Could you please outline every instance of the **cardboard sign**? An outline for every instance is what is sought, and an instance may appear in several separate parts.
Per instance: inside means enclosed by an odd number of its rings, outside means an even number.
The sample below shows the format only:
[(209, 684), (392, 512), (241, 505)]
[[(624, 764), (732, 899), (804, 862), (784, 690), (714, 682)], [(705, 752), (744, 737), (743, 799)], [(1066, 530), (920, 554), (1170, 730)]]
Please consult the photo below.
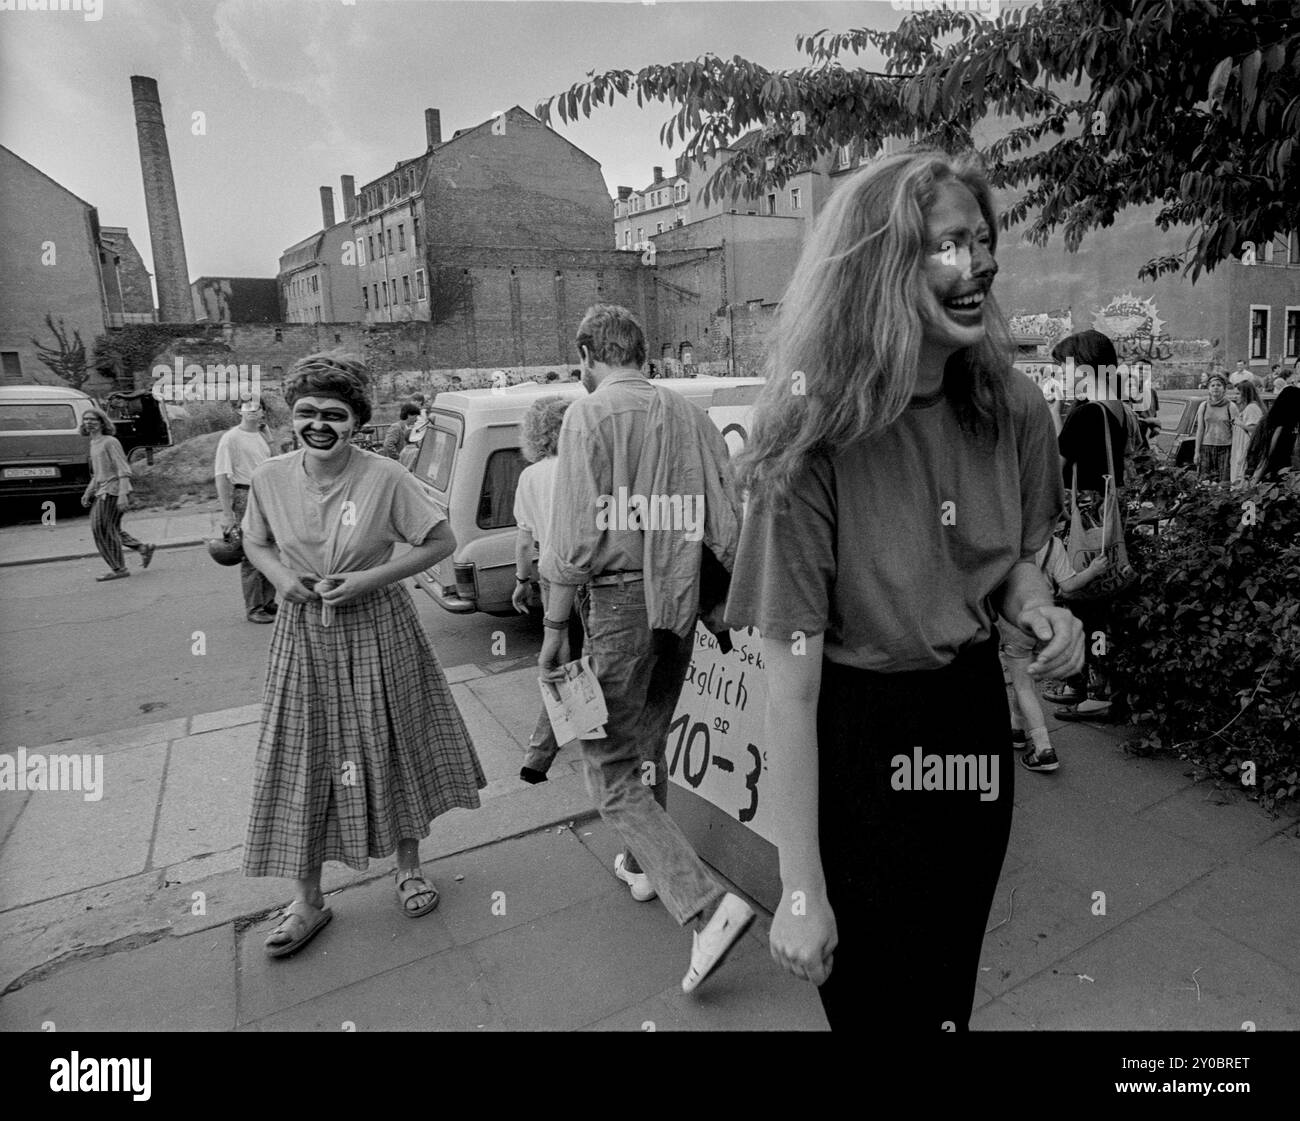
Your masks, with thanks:
[(765, 780), (768, 768), (763, 740), (766, 694), (761, 637), (751, 628), (732, 632), (733, 650), (723, 655), (713, 635), (697, 622), (692, 660), (669, 731), (666, 756), (670, 780), (698, 795), (774, 844), (774, 809)]

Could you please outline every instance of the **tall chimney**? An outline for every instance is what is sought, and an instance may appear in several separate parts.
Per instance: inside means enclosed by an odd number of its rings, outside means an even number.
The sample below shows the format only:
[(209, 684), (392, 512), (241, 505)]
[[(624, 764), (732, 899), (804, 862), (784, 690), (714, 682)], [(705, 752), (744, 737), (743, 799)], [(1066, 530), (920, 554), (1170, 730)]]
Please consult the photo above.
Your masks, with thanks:
[(335, 225), (335, 214), (332, 188), (328, 186), (321, 186), (320, 191), (323, 225), (326, 230)]
[(344, 174), (341, 178), (341, 186), (345, 220), (354, 217), (356, 210), (356, 195), (354, 181), (354, 176)]
[(633, 192), (633, 188), (629, 186), (623, 186), (621, 185), (617, 187), (618, 197), (621, 200), (625, 200), (629, 198)]
[(663, 170), (661, 166), (657, 166), (653, 168), (653, 182), (656, 183), (660, 182), (663, 178)]
[(441, 143), (440, 111), (434, 108), (426, 108), (425, 115), (427, 146), (430, 150)]
[(131, 76), (131, 85), (159, 305), (158, 313), (160, 322), (191, 323), (195, 318), (175, 185), (156, 79), (142, 76)]

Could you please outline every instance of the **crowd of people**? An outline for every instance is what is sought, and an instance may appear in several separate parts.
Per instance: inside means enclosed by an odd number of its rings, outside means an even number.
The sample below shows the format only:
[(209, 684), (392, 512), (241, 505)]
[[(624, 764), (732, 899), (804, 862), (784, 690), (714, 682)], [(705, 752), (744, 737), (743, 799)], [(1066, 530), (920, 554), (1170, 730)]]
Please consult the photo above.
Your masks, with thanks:
[[(535, 400), (522, 427), (528, 461), (515, 497), (517, 609), (528, 610), (536, 558), (545, 628), (538, 673), (554, 683), (581, 650), (590, 655), (609, 712), (603, 736), (578, 741), (592, 798), (623, 843), (613, 870), (639, 901), (657, 898), (693, 937), (682, 989), (692, 992), (724, 962), (755, 914), (704, 862), (668, 810), (667, 732), (691, 662), (695, 631), (753, 627), (764, 637), (766, 757), (778, 805), (780, 900), (768, 939), (775, 962), (816, 985), (832, 1028), (858, 1024), (863, 1011), (901, 1028), (967, 1030), (983, 934), (1009, 839), (1016, 767), (1047, 774), (1060, 768), (1039, 698), (1067, 703), (1063, 719), (1113, 716), (1114, 686), (1084, 635), (1104, 626), (1105, 596), (1125, 562), (1110, 533), (1128, 463), (1149, 452), (1160, 405), (1099, 392), (1086, 376), (1052, 404), (1028, 378), (1010, 374), (1011, 339), (993, 292), (999, 227), (989, 183), (975, 162), (926, 150), (879, 159), (834, 194), (812, 228), (772, 329), (767, 374), (745, 447), (735, 462), (706, 413), (651, 379), (643, 328), (632, 311), (607, 304), (589, 308), (575, 334), (583, 396)], [(453, 808), (476, 809), (485, 779), (474, 745), (402, 581), (456, 549), (443, 509), (404, 467), (430, 421), (422, 398), (404, 402), (377, 455), (352, 441), (371, 415), (368, 369), (358, 359), (326, 352), (298, 361), (284, 385), (297, 450), (275, 457), (259, 442), (255, 404), (220, 442), (216, 464), (224, 521), (242, 526), (247, 617), (273, 623), (244, 860), (246, 875), (291, 878), (295, 897), (265, 941), (268, 954), (285, 958), (305, 945), (332, 919), (319, 883), (327, 859), (359, 868), (396, 852), (395, 902), (408, 918), (429, 914), (440, 900), (417, 852), (434, 819)], [(1210, 379), (1196, 430), (1197, 465), (1206, 479), (1273, 477), (1294, 461), (1299, 387), (1286, 386), (1267, 411), (1250, 377)], [(991, 799), (971, 790), (902, 795), (891, 760), (917, 749), (942, 758), (979, 757), (1002, 779)], [(700, 535), (593, 517), (603, 498), (620, 494), (700, 496)], [(151, 550), (120, 533), (120, 508), (130, 484), (96, 420), (93, 488), (106, 543)], [(1059, 341), (1052, 357), (1077, 372), (1117, 368), (1112, 341), (1088, 330)], [(560, 747), (544, 711), (524, 755), (521, 778), (542, 783)]]

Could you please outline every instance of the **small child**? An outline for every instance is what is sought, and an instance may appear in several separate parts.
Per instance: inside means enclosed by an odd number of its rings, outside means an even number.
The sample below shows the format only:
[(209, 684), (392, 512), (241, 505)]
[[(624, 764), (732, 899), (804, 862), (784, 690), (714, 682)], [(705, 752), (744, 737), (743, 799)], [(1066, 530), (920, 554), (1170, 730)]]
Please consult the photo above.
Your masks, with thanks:
[[(1017, 749), (1024, 748), (1021, 758), (1022, 765), (1034, 772), (1051, 772), (1058, 769), (1059, 761), (1047, 733), (1044, 714), (1038, 695), (1038, 684), (1027, 672), (1039, 641), (1000, 616), (998, 623), (1001, 639), (1000, 649), (1011, 687), (1012, 740)], [(1099, 554), (1082, 572), (1074, 573), (1061, 540), (1054, 536), (1035, 554), (1035, 560), (1056, 597), (1084, 586), (1105, 571), (1108, 563), (1104, 554)]]

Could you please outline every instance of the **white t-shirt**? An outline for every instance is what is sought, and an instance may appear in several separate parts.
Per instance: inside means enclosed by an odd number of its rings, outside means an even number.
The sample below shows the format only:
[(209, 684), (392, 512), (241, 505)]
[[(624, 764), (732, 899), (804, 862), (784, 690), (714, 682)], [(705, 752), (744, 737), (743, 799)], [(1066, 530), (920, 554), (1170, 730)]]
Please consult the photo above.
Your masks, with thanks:
[(1253, 379), (1253, 374), (1248, 371), (1235, 371), (1229, 375), (1229, 385), (1238, 385), (1244, 381)]
[(229, 430), (222, 435), (217, 447), (214, 464), (214, 476), (227, 475), (233, 485), (249, 485), (254, 470), (271, 456), (270, 448), (259, 430), (250, 432), (239, 426)]
[(527, 466), (519, 476), (515, 495), (514, 514), (516, 524), (532, 534), (539, 547), (539, 556), (544, 550), (549, 538), (557, 460), (557, 456), (550, 456)]

